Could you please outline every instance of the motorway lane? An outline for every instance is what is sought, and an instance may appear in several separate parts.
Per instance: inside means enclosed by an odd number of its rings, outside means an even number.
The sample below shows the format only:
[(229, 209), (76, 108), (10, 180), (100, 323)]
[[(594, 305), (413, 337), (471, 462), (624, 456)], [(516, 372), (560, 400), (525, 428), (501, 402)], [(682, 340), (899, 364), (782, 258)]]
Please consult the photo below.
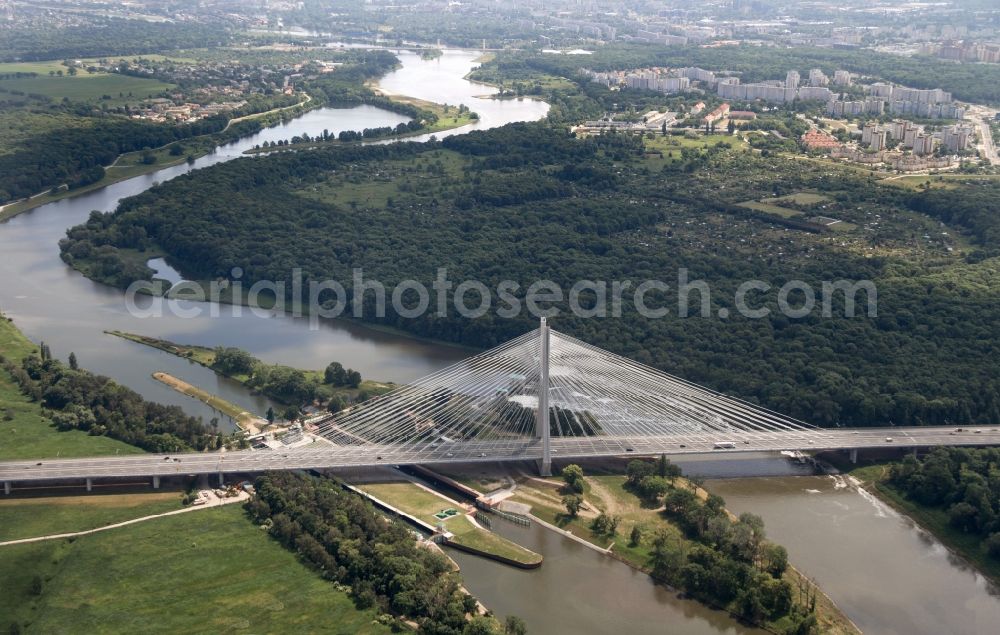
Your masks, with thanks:
[[(344, 467), (392, 464), (430, 464), (540, 459), (543, 453), (540, 440), (479, 441), (444, 443), (435, 448), (401, 448), (393, 446), (331, 446), (324, 444), (318, 450), (308, 447), (278, 450), (101, 457), (90, 458), (0, 462), (0, 481), (13, 482), (70, 479), (169, 476), (197, 474), (260, 472), (270, 470)], [(553, 459), (629, 455), (730, 453), (791, 450), (810, 451), (883, 447), (925, 447), (947, 445), (1000, 445), (1000, 428), (986, 427), (963, 428), (961, 433), (953, 427), (896, 427), (855, 429), (815, 429), (780, 433), (744, 432), (613, 438), (600, 437), (554, 438), (550, 441)], [(724, 441), (735, 443), (734, 449), (716, 450), (713, 444)]]

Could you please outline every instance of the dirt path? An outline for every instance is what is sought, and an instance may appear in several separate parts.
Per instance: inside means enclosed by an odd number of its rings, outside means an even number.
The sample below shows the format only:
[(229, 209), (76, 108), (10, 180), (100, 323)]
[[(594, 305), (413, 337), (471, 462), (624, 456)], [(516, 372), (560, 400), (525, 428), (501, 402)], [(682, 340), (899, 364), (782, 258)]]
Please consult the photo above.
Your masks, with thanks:
[(590, 488), (590, 494), (598, 499), (605, 513), (609, 515), (621, 515), (622, 509), (618, 501), (611, 491), (596, 479), (585, 479)]
[(247, 493), (241, 491), (238, 496), (230, 498), (220, 498), (213, 493), (208, 494), (208, 503), (197, 506), (193, 505), (177, 510), (142, 517), (83, 531), (41, 536), (0, 542), (0, 547), (12, 545), (29, 543), (83, 536), (138, 523), (158, 518), (246, 501), (250, 497)]

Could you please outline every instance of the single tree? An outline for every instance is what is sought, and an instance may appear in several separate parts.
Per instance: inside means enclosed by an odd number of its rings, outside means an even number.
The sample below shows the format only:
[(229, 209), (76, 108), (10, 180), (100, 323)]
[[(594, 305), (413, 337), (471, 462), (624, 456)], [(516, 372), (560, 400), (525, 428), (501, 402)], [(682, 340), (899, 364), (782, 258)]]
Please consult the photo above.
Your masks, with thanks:
[(511, 615), (507, 617), (504, 624), (504, 635), (526, 635), (527, 629), (525, 622), (520, 617)]
[(583, 499), (580, 495), (572, 494), (563, 497), (562, 502), (566, 508), (569, 516), (575, 518), (578, 514), (583, 504)]
[(69, 365), (72, 370), (77, 370), (79, 369), (77, 357), (76, 357), (74, 352), (71, 352), (69, 356), (68, 361)]
[(584, 474), (582, 468), (575, 464), (570, 464), (563, 469), (561, 475), (567, 486), (570, 491), (580, 494), (584, 492)]
[(629, 544), (634, 547), (639, 546), (642, 540), (642, 531), (639, 525), (634, 525), (630, 533), (630, 540)]

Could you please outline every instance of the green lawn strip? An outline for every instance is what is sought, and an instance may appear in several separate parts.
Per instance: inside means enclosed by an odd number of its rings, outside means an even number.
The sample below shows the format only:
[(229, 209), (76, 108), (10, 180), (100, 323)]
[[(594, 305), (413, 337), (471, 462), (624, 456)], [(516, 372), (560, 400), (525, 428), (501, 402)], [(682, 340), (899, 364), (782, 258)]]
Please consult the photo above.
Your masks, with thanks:
[[(173, 516), (69, 540), (1, 547), (0, 574), (7, 584), (0, 600), (0, 615), (22, 624), (26, 633), (217, 633), (239, 631), (251, 633), (324, 632), (342, 634), (390, 632), (388, 628), (373, 623), (375, 611), (357, 611), (348, 596), (301, 563), (298, 558), (249, 522), (238, 504)], [(41, 582), (32, 593), (36, 575)]]
[(741, 207), (776, 215), (786, 218), (801, 216), (803, 212), (789, 208), (783, 207), (769, 203), (753, 201), (748, 201), (737, 204)]
[[(443, 525), (446, 530), (454, 534), (456, 542), (485, 552), (502, 556), (523, 563), (533, 563), (539, 560), (540, 556), (488, 530), (474, 526), (457, 506), (411, 482), (360, 484), (359, 489), (400, 510), (434, 526)], [(445, 520), (437, 518), (435, 514), (447, 509), (458, 509), (459, 513)]]
[(444, 526), (455, 535), (450, 541), (485, 553), (497, 555), (524, 564), (534, 564), (541, 561), (541, 556), (491, 531), (475, 526), (467, 516), (461, 514), (446, 521)]
[[(92, 436), (81, 430), (59, 431), (42, 412), (40, 406), (26, 398), (6, 371), (0, 368), (0, 460), (36, 459), (60, 457), (64, 458), (116, 454), (133, 454), (142, 453), (141, 449), (105, 436)], [(15, 364), (36, 351), (36, 346), (19, 331), (13, 323), (4, 318), (0, 318), (0, 353)]]
[(0, 541), (4, 541), (49, 535), (84, 531), (150, 515), (181, 509), (181, 493), (165, 491), (139, 494), (106, 494), (96, 493), (77, 496), (58, 496), (31, 498), (0, 498)]
[(798, 192), (792, 194), (779, 197), (762, 199), (762, 203), (791, 203), (806, 206), (810, 206), (829, 201), (829, 197), (817, 193), (809, 192)]

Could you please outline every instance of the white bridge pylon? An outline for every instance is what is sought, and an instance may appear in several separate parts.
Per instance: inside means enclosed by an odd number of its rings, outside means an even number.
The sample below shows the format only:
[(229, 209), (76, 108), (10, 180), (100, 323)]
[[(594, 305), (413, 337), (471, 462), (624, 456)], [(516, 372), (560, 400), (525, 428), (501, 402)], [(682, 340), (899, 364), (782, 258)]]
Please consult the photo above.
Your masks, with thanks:
[(482, 459), (491, 457), (539, 459), (541, 472), (548, 473), (553, 453), (565, 452), (568, 456), (603, 456), (665, 448), (732, 446), (772, 447), (818, 433), (815, 427), (746, 402), (707, 389), (550, 329), (543, 317), (540, 328), (393, 391), (336, 414), (319, 425), (318, 432), (337, 446), (378, 446), (385, 461), (405, 458), (407, 463)]

